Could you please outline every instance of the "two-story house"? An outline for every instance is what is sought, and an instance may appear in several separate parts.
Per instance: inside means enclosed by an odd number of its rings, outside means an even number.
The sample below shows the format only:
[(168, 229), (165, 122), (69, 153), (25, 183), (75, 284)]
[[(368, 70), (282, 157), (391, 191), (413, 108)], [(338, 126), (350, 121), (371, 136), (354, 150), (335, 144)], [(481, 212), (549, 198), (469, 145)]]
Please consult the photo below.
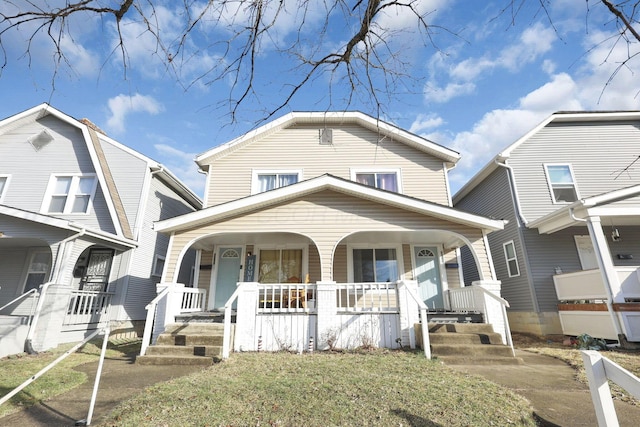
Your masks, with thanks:
[[(87, 120), (77, 120), (45, 103), (0, 121), (0, 356), (23, 351), (26, 339), (28, 349), (40, 351), (64, 342), (78, 341), (99, 325), (111, 320), (114, 330), (141, 330), (146, 315), (145, 306), (154, 298), (163, 267), (169, 238), (152, 230), (153, 222), (201, 209), (201, 200), (163, 166), (108, 137)], [(195, 254), (186, 259), (179, 279), (189, 284)]]
[[(554, 334), (578, 335), (586, 333), (596, 337), (622, 341), (640, 341), (640, 282), (639, 278), (640, 250), (637, 237), (640, 232), (640, 112), (559, 112), (552, 115), (496, 156), (454, 196), (454, 206), (466, 211), (508, 220), (504, 229), (491, 234), (489, 239), (498, 279), (502, 282), (502, 296), (510, 302), (509, 317), (513, 330), (545, 335)], [(472, 262), (463, 261), (465, 277), (471, 279), (477, 274)]]
[[(451, 308), (446, 292), (463, 287), (457, 249), (469, 246), (479, 272), (478, 283), (496, 285), (486, 234), (502, 228), (502, 222), (452, 208), (447, 174), (460, 158), (456, 152), (359, 112), (332, 113), (294, 112), (197, 156), (196, 163), (206, 174), (205, 209), (157, 223), (155, 229), (171, 236), (162, 281), (169, 286), (180, 281), (177, 273), (189, 248), (198, 250), (197, 286), (208, 293), (208, 310), (236, 309), (235, 350), (298, 348), (309, 343), (320, 348), (357, 346), (369, 341), (378, 346), (395, 347), (413, 342), (413, 323), (397, 315), (412, 293), (432, 313)], [(353, 314), (385, 314), (374, 320), (354, 320)], [(403, 284), (415, 284), (415, 290), (402, 295)], [(417, 312), (418, 302), (408, 304)]]

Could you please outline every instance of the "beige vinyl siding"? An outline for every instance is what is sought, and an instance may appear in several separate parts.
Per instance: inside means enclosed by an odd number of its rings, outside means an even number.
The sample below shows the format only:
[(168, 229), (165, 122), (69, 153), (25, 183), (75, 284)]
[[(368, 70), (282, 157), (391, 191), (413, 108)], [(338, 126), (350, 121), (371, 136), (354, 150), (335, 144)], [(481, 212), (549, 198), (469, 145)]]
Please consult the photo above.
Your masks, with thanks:
[[(304, 234), (313, 240), (317, 246), (324, 264), (321, 280), (331, 280), (331, 266), (329, 262), (336, 244), (354, 231), (401, 231), (424, 230), (449, 230), (465, 236), (471, 241), (481, 261), (481, 267), (486, 277), (491, 277), (482, 237), (481, 230), (443, 220), (357, 198), (332, 191), (325, 190), (307, 196), (303, 199), (299, 199), (248, 214), (187, 231), (176, 233), (171, 256), (175, 261), (183, 246), (199, 236), (223, 232), (242, 232), (248, 230), (255, 232), (287, 232)], [(172, 280), (173, 271), (168, 271), (168, 280)], [(173, 268), (172, 262), (169, 268)]]
[(347, 253), (347, 246), (343, 244), (337, 246), (334, 256), (334, 276), (333, 280), (339, 283), (344, 283), (348, 282), (348, 276)]
[(514, 168), (522, 210), (527, 221), (531, 222), (567, 204), (553, 204), (543, 165), (544, 163), (571, 164), (580, 198), (597, 195), (635, 184), (640, 178), (640, 168), (633, 168), (624, 173), (620, 174), (624, 168), (630, 165), (639, 155), (638, 144), (640, 137), (639, 122), (625, 122), (607, 123), (585, 122), (583, 123), (565, 123), (551, 124), (543, 128), (514, 150), (508, 163)]
[(213, 256), (213, 252), (209, 251), (202, 251), (201, 256), (201, 263), (199, 273), (199, 278), (197, 286), (198, 288), (207, 290), (208, 294), (210, 286), (212, 272), (213, 268), (212, 262)]
[(308, 265), (309, 283), (315, 283), (321, 279), (321, 263), (320, 256), (317, 249), (314, 245), (309, 245), (308, 252)]
[(379, 138), (378, 134), (357, 126), (345, 126), (333, 129), (333, 145), (319, 145), (319, 136), (320, 126), (296, 126), (267, 136), (260, 140), (233, 151), (212, 163), (208, 201), (209, 206), (215, 205), (250, 195), (252, 174), (252, 170), (303, 170), (303, 179), (308, 179), (325, 174), (331, 174), (344, 179), (351, 179), (351, 168), (389, 169), (398, 167), (401, 171), (402, 189), (404, 194), (446, 205), (449, 203), (445, 179), (446, 175), (442, 160), (396, 141), (389, 137)]
[[(445, 272), (449, 290), (450, 289), (456, 289), (462, 287), (460, 280), (459, 268), (446, 268), (446, 263), (459, 263), (455, 249), (444, 254)], [(458, 267), (461, 268), (461, 266)]]
[(412, 263), (411, 246), (408, 244), (403, 244), (402, 246), (403, 268), (404, 270), (401, 274), (401, 279), (406, 280), (414, 280)]

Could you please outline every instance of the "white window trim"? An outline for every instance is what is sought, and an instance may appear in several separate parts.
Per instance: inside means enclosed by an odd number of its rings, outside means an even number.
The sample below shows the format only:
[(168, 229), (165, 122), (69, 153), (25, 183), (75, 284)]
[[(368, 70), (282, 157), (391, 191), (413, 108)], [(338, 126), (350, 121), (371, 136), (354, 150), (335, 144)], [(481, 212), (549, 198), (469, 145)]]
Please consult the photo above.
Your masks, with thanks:
[[(401, 168), (387, 168), (369, 167), (364, 168), (350, 168), (350, 176), (352, 181), (356, 182), (356, 175), (362, 173), (376, 174), (377, 173), (395, 173), (397, 182), (398, 190), (398, 194), (403, 194), (402, 177)], [(378, 187), (372, 187), (377, 188)]]
[[(519, 261), (518, 260), (517, 253), (514, 241), (510, 239), (510, 241), (503, 243), (503, 250), (505, 257), (505, 261), (507, 272), (509, 277), (519, 277), (520, 275)], [(509, 261), (515, 260), (516, 264), (517, 274), (512, 274), (511, 270), (509, 266)], [(509, 244), (513, 246), (514, 258), (509, 258), (507, 250), (507, 246)]]
[[(52, 174), (50, 177), (46, 192), (40, 209), (40, 212), (44, 214), (81, 215), (87, 215), (91, 213), (94, 199), (97, 187), (97, 175), (92, 173), (88, 174), (74, 173), (70, 174)], [(55, 212), (49, 212), (49, 207), (54, 190), (57, 178), (63, 178), (68, 177), (72, 178), (71, 186), (67, 195), (68, 196), (63, 213)], [(89, 177), (93, 178), (93, 187), (92, 187), (86, 212), (71, 212), (73, 205), (73, 197), (68, 197), (77, 195), (77, 189), (80, 178), (89, 178)]]
[(308, 273), (308, 245), (291, 243), (293, 244), (260, 245), (254, 245), (253, 253), (256, 257), (255, 264), (255, 275), (254, 280), (258, 281), (259, 276), (260, 256), (260, 250), (292, 250), (298, 249), (302, 250), (302, 258), (301, 279), (303, 283)]
[(164, 271), (164, 267), (166, 264), (166, 259), (164, 256), (158, 255), (156, 254), (154, 258), (151, 274), (152, 277), (162, 277), (163, 270), (162, 272), (162, 269), (159, 273), (157, 270), (158, 265), (158, 261), (162, 261), (163, 263), (163, 269)]
[(5, 174), (0, 174), (0, 178), (6, 178), (4, 187), (0, 193), (0, 203), (2, 203), (7, 193), (7, 190), (9, 187), (11, 179), (11, 175)]
[(379, 243), (381, 244), (347, 244), (347, 268), (348, 280), (350, 283), (354, 283), (353, 256), (353, 249), (395, 249), (398, 265), (398, 280), (402, 280), (405, 274), (404, 267), (404, 262), (402, 249), (402, 245)]
[(580, 194), (575, 177), (574, 170), (573, 172), (572, 164), (568, 163), (543, 163), (543, 166), (552, 202), (552, 204), (566, 205), (574, 202), (565, 202), (561, 201), (559, 202), (555, 200), (555, 195), (552, 183), (551, 182), (548, 170), (548, 166), (568, 166), (569, 170), (573, 184), (574, 189), (576, 193), (577, 200), (580, 200)]
[(298, 174), (298, 182), (301, 182), (303, 179), (303, 169), (252, 169), (251, 191), (251, 195), (260, 193), (258, 175), (272, 175), (285, 174), (283, 175), (292, 174)]
[(34, 248), (28, 250), (26, 259), (29, 261), (24, 265), (21, 281), (21, 286), (18, 287), (16, 295), (20, 295), (23, 294), (27, 283), (28, 277), (31, 272), (31, 266), (36, 255), (40, 253), (47, 253), (51, 256), (50, 260), (49, 271), (45, 273), (45, 278), (43, 284), (49, 282), (53, 267), (53, 257), (49, 248)]

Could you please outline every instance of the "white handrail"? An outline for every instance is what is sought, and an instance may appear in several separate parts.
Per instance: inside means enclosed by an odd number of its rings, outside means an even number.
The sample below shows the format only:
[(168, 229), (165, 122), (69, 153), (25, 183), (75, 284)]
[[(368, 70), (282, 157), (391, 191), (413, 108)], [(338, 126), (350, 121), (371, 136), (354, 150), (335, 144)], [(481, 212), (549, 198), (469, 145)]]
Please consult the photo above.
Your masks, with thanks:
[(0, 306), (0, 311), (11, 305), (16, 302), (30, 294), (33, 293), (37, 292), (37, 289), (35, 288), (32, 289), (24, 293), (17, 297), (13, 300), (1, 307)]
[(150, 343), (152, 330), (153, 325), (157, 307), (158, 303), (163, 298), (169, 293), (172, 288), (168, 286), (153, 299), (145, 308), (147, 312), (140, 353), (140, 356), (144, 356), (147, 349)]
[(429, 335), (429, 329), (427, 315), (427, 307), (423, 300), (416, 295), (410, 287), (404, 286), (407, 292), (417, 304), (419, 308), (422, 325), (422, 344), (424, 351), (425, 356), (427, 359), (431, 359), (431, 353)]
[(581, 350), (583, 360), (591, 394), (599, 426), (602, 427), (618, 426), (619, 425), (608, 382), (610, 380), (619, 385), (636, 398), (640, 400), (640, 379), (627, 370), (607, 358), (600, 355), (597, 351), (591, 350)]
[(234, 302), (237, 298), (243, 285), (241, 283), (236, 289), (232, 295), (225, 304), (224, 309), (224, 319), (223, 340), (222, 359), (224, 360), (229, 358), (230, 354), (231, 328), (231, 318), (232, 306)]

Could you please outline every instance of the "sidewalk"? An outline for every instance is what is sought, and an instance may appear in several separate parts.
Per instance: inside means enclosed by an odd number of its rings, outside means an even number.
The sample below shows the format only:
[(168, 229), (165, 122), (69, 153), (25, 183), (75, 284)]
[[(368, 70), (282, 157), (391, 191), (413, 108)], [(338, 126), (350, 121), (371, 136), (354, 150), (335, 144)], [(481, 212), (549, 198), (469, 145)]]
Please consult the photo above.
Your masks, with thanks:
[[(526, 398), (530, 401), (539, 420), (539, 424), (544, 427), (563, 426), (597, 426), (597, 420), (588, 385), (582, 384), (575, 380), (575, 371), (565, 363), (552, 357), (516, 350), (516, 355), (524, 360), (524, 365), (495, 365), (491, 366), (469, 365), (450, 366), (456, 370), (480, 376), (505, 387)], [(637, 427), (640, 423), (640, 407), (636, 407), (624, 402), (614, 401), (616, 411), (620, 426)]]
[[(524, 360), (525, 365), (461, 366), (450, 365), (453, 369), (483, 377), (508, 388), (529, 399), (542, 426), (597, 426), (597, 420), (587, 385), (580, 384), (574, 379), (575, 371), (562, 361), (546, 356), (516, 350), (518, 356)], [(202, 367), (188, 366), (145, 366), (134, 364), (132, 358), (105, 358), (101, 380), (91, 426), (110, 421), (107, 415), (117, 404), (153, 384), (202, 370)], [(0, 419), (0, 425), (25, 427), (40, 426), (74, 426), (77, 420), (87, 419), (97, 361), (75, 368), (87, 373), (89, 381), (73, 390), (35, 406)], [(640, 408), (621, 402), (615, 402), (620, 426), (636, 427), (640, 422)]]

